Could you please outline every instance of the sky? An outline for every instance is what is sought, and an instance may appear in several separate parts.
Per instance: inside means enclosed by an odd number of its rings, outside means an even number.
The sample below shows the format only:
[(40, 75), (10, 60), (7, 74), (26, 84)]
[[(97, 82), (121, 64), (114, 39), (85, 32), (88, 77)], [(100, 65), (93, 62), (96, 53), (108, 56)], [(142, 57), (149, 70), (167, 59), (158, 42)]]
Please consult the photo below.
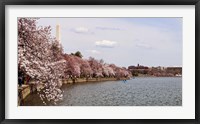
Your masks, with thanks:
[(73, 52), (80, 51), (85, 59), (87, 59), (91, 56), (97, 59), (103, 59), (106, 63), (110, 64), (114, 63), (118, 66), (125, 67), (138, 64), (151, 67), (162, 66), (166, 67), (173, 66), (182, 66), (182, 18), (139, 18), (133, 17), (135, 18), (40, 18), (37, 23), (38, 26), (51, 26), (52, 30), (52, 36), (56, 36), (56, 25), (59, 24), (61, 33), (61, 43), (63, 47), (65, 53), (69, 54)]

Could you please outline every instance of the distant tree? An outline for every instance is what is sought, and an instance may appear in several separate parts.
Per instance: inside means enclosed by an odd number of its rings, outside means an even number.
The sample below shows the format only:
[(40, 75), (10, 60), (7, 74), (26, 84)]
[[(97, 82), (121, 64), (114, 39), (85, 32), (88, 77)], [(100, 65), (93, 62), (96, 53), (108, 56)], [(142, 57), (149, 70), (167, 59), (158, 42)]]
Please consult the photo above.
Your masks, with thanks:
[(78, 51), (74, 53), (72, 53), (70, 54), (81, 58), (83, 57), (83, 56), (80, 51)]
[(139, 75), (138, 72), (136, 72), (132, 71), (132, 75), (134, 76), (138, 76)]
[(103, 59), (101, 59), (100, 58), (99, 63), (103, 65), (104, 64), (105, 64)]

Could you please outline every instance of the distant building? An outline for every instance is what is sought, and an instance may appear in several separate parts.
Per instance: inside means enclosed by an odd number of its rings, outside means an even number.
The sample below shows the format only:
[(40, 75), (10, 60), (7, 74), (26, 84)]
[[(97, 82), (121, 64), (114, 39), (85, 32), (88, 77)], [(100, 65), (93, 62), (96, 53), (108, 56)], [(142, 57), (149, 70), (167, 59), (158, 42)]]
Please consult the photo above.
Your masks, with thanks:
[(140, 74), (145, 75), (149, 75), (161, 77), (167, 77), (178, 76), (182, 76), (182, 67), (164, 67), (160, 66), (156, 67), (151, 67), (143, 66), (138, 64), (137, 66), (129, 66), (128, 69), (132, 72), (133, 76), (138, 76)]
[(143, 66), (138, 64), (137, 66), (129, 66), (128, 68), (129, 70), (138, 69), (150, 69), (146, 66)]
[(138, 64), (137, 66), (129, 66), (128, 69), (129, 70), (131, 71), (133, 75), (142, 74), (148, 74), (149, 70), (150, 69), (146, 66), (143, 66)]

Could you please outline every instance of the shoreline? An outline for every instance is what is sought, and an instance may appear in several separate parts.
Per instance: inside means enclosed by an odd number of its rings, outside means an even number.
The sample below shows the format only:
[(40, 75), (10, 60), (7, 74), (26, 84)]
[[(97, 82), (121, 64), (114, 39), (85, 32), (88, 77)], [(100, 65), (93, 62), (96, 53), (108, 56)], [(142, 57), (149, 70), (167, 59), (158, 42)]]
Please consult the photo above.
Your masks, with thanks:
[(180, 78), (183, 76), (153, 76), (149, 75), (151, 76), (138, 76), (127, 78), (122, 78), (118, 79), (114, 78), (101, 78), (95, 79), (97, 78), (88, 79), (88, 81), (84, 78), (78, 78), (75, 83), (72, 83), (74, 82), (70, 79), (71, 80), (63, 80), (63, 82), (62, 87), (63, 85), (72, 84), (85, 83), (92, 83), (99, 82), (112, 81), (116, 81), (129, 80), (137, 78)]
[(111, 77), (113, 78), (96, 78), (88, 79), (88, 80), (85, 78), (79, 78), (75, 80), (75, 81), (74, 83), (71, 79), (67, 80), (62, 80), (63, 84), (62, 85), (68, 84), (81, 83), (93, 82), (97, 82), (112, 81), (117, 81), (124, 80), (128, 80), (131, 78), (121, 78), (119, 79), (115, 78)]

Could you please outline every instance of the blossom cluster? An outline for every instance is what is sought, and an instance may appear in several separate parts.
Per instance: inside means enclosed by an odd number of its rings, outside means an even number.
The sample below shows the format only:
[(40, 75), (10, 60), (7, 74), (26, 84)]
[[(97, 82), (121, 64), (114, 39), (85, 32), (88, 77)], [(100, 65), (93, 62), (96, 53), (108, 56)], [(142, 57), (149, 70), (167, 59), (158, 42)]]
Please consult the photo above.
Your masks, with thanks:
[(64, 54), (63, 56), (67, 63), (65, 66), (65, 77), (73, 76), (80, 77), (114, 77), (118, 78), (125, 77), (130, 77), (131, 74), (130, 73), (126, 68), (122, 68), (117, 66), (114, 64), (108, 64), (103, 62), (103, 60), (96, 60), (96, 59), (91, 57), (87, 60), (88, 59), (83, 59), (79, 57), (72, 55)]

